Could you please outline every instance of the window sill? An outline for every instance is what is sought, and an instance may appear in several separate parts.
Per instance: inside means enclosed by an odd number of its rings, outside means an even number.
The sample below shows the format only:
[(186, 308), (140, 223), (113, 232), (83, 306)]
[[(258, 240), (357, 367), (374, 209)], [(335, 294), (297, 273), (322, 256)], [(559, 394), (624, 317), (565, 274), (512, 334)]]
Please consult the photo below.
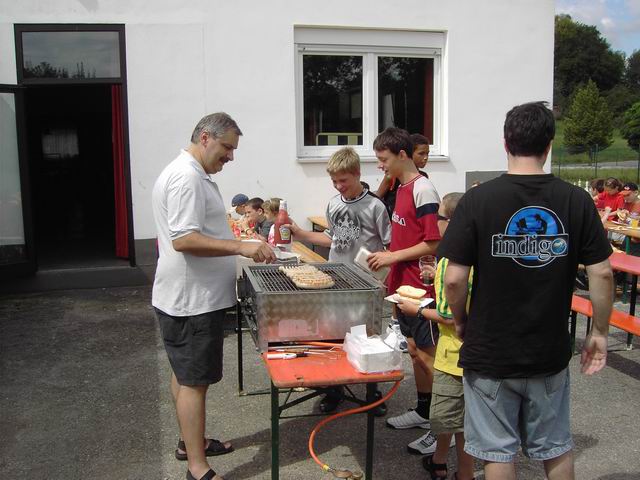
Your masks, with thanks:
[[(321, 163), (326, 163), (330, 160), (330, 155), (326, 156), (300, 156), (300, 154), (297, 158), (298, 163), (308, 164)], [(450, 162), (450, 157), (443, 155), (430, 155), (428, 162), (439, 163), (446, 162)], [(361, 163), (375, 163), (378, 161), (376, 157), (372, 155), (360, 155)]]

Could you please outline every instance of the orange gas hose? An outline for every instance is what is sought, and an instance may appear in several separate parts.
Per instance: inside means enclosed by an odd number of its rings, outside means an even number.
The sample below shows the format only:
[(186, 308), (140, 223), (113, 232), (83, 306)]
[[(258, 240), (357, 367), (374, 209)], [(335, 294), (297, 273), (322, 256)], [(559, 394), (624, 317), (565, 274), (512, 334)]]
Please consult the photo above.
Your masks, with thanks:
[[(367, 411), (376, 407), (391, 398), (398, 388), (401, 381), (397, 381), (385, 396), (370, 404), (344, 411), (323, 419), (315, 426), (310, 435), (308, 443), (308, 447), (310, 454), (313, 459), (324, 471), (331, 472), (335, 471), (333, 468), (326, 464), (322, 463), (315, 453), (313, 446), (314, 440), (316, 435), (323, 426), (330, 422), (339, 418), (353, 414)], [(323, 342), (308, 342), (312, 345), (316, 345)]]

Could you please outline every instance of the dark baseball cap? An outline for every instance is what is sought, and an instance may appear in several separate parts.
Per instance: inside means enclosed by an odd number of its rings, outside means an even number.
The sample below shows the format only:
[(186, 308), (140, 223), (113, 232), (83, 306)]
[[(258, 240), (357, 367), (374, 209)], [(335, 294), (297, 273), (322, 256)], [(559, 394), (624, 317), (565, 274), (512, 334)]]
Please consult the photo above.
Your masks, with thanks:
[(627, 182), (629, 183), (625, 183), (621, 191), (622, 195), (627, 195), (631, 192), (636, 191), (638, 191), (638, 185), (632, 182)]
[(237, 194), (233, 197), (232, 202), (232, 206), (235, 207), (241, 205), (243, 205), (247, 203), (249, 199), (247, 195), (243, 194)]

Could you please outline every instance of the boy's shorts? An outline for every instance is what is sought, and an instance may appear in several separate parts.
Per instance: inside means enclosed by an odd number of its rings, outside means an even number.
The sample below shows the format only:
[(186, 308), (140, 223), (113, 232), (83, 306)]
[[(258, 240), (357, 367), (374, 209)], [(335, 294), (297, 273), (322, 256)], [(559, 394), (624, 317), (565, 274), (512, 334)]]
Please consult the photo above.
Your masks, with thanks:
[(219, 382), (222, 378), (223, 345), (224, 337), (223, 325), (225, 310), (214, 311), (199, 315), (191, 316), (171, 316), (155, 308), (156, 315), (158, 319), (166, 351), (173, 371), (179, 384), (191, 386), (213, 384)]
[(491, 462), (512, 462), (520, 446), (525, 455), (535, 460), (546, 460), (558, 457), (574, 448), (570, 432), (569, 406), (570, 402), (570, 382), (568, 369), (566, 368), (559, 373), (545, 377), (498, 379), (481, 375), (471, 371), (465, 370), (463, 378), (465, 403), (465, 451), (476, 458)]
[(465, 410), (462, 377), (449, 374), (435, 369), (433, 380), (432, 395), (429, 418), (431, 425), (431, 429), (434, 435), (446, 433), (459, 433), (464, 431), (464, 414)]
[(401, 332), (406, 338), (412, 338), (418, 348), (435, 347), (437, 343), (439, 332), (437, 325), (434, 323), (421, 317), (420, 318), (416, 317), (406, 316), (403, 312), (398, 309), (397, 314), (399, 324)]

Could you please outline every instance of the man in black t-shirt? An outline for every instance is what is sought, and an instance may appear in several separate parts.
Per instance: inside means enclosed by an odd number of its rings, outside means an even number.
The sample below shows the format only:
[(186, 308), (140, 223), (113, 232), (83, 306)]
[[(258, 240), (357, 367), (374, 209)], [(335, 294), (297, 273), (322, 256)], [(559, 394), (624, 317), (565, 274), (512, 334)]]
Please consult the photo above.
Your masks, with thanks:
[[(572, 446), (569, 424), (569, 379), (567, 366), (571, 356), (568, 320), (577, 265), (583, 262), (589, 275), (591, 300), (593, 304), (593, 327), (584, 344), (581, 361), (583, 373), (593, 374), (605, 366), (607, 347), (608, 319), (611, 311), (612, 274), (608, 259), (611, 249), (591, 197), (583, 190), (545, 173), (543, 169), (555, 132), (553, 114), (540, 102), (514, 107), (507, 115), (504, 127), (505, 148), (508, 158), (508, 173), (468, 191), (459, 204), (438, 250), (438, 256), (450, 259), (446, 275), (446, 296), (449, 300), (459, 336), (464, 339), (459, 364), (464, 370), (466, 452), (485, 461), (485, 479), (515, 480), (514, 458), (520, 446), (526, 456), (543, 461), (548, 479), (574, 479)], [(472, 266), (474, 274), (470, 306), (466, 312), (468, 274)]]

